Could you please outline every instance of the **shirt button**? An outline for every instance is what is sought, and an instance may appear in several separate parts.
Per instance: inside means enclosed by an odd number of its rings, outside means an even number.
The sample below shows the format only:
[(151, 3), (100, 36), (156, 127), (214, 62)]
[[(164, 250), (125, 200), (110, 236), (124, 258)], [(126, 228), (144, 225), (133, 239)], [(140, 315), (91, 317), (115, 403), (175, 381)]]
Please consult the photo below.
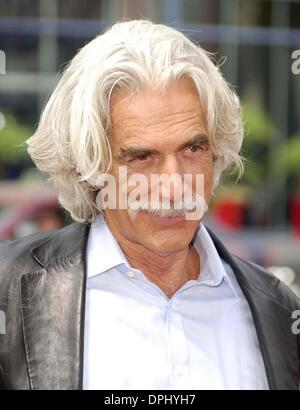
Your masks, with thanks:
[(135, 275), (133, 272), (129, 271), (127, 272), (129, 273), (127, 273), (129, 277), (133, 278)]
[(175, 372), (176, 376), (180, 376), (179, 377), (183, 375), (183, 371), (182, 367), (178, 366), (175, 367)]

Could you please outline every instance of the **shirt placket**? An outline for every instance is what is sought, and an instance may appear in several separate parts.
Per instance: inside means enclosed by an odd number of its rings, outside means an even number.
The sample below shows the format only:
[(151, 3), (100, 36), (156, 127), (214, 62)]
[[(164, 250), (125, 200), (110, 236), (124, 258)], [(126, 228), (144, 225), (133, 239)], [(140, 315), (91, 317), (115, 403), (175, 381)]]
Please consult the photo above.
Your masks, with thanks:
[(167, 336), (169, 345), (171, 361), (172, 383), (174, 389), (187, 389), (191, 388), (191, 384), (188, 365), (188, 353), (187, 342), (184, 330), (181, 311), (180, 310), (180, 294), (175, 294), (169, 302), (167, 310), (166, 325)]

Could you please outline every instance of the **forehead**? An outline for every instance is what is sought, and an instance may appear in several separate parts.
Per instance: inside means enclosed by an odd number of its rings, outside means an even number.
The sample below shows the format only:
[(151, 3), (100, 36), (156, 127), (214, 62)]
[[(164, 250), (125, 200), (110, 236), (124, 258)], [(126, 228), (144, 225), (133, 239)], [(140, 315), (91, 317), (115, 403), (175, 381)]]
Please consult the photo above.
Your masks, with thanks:
[(123, 90), (119, 90), (113, 93), (110, 106), (112, 127), (111, 132), (111, 142), (118, 145), (142, 142), (156, 144), (179, 142), (183, 142), (185, 138), (190, 138), (194, 132), (205, 132), (205, 120), (202, 105), (197, 91), (191, 79), (183, 79), (169, 85), (164, 93), (154, 89), (147, 89), (138, 93), (127, 93)]

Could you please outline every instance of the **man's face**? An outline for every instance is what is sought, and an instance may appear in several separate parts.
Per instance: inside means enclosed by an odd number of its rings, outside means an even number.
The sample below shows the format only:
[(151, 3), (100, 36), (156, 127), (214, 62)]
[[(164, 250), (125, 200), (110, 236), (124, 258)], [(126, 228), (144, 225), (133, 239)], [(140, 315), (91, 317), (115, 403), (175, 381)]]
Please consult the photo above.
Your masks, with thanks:
[[(164, 94), (151, 90), (132, 95), (119, 90), (112, 95), (111, 104), (111, 129), (110, 140), (113, 162), (111, 174), (116, 178), (118, 190), (118, 182), (120, 166), (127, 167), (127, 179), (136, 174), (140, 174), (146, 177), (149, 183), (146, 190), (150, 198), (152, 188), (150, 182), (151, 175), (158, 175), (165, 174), (170, 175), (179, 174), (183, 179), (185, 174), (192, 175), (192, 193), (196, 192), (196, 174), (203, 174), (204, 180), (204, 198), (208, 205), (211, 194), (213, 171), (213, 155), (206, 132), (204, 115), (198, 94), (191, 80), (183, 79), (169, 86)], [(123, 238), (157, 252), (179, 251), (189, 245), (201, 218), (190, 220), (185, 217), (163, 217), (140, 211), (133, 216), (128, 209), (106, 209), (105, 214), (109, 225), (113, 226)], [(177, 186), (174, 182), (170, 187), (169, 196), (170, 204), (175, 203)], [(135, 187), (127, 187), (129, 195)], [(164, 195), (160, 188), (160, 199)]]

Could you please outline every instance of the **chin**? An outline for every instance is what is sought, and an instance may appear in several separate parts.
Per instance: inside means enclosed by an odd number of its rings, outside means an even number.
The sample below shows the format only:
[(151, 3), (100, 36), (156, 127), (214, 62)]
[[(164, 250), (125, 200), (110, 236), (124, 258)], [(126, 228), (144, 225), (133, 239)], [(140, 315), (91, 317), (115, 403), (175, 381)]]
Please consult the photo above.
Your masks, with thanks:
[(191, 241), (193, 237), (194, 231), (189, 233), (181, 234), (179, 233), (175, 235), (174, 233), (166, 232), (160, 230), (156, 232), (151, 231), (151, 234), (146, 235), (142, 235), (141, 241), (144, 245), (144, 246), (153, 251), (161, 253), (168, 252), (174, 252), (178, 251), (183, 250), (187, 247)]

